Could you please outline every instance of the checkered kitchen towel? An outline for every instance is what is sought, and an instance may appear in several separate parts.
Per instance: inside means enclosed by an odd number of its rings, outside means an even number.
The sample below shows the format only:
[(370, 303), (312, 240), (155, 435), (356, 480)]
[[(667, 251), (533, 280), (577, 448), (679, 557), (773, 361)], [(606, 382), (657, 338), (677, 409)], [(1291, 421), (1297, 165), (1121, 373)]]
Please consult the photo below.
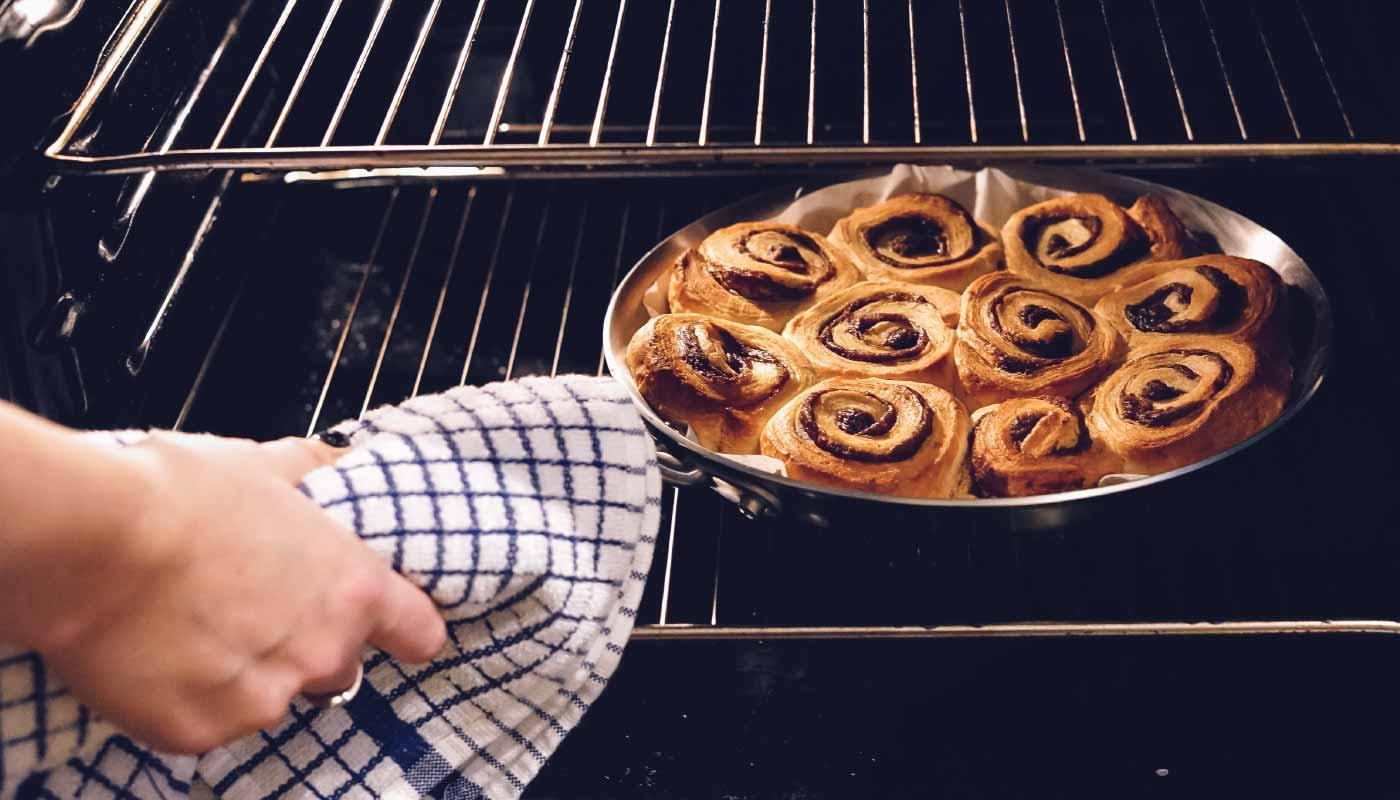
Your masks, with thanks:
[(523, 379), (418, 398), (341, 426), (356, 446), (336, 464), (308, 475), (302, 489), (434, 597), (448, 622), (450, 643), (431, 665), (407, 668), (376, 651), (368, 655), (364, 685), (354, 700), (338, 709), (319, 710), (298, 699), (281, 725), (196, 759), (153, 754), (89, 715), (31, 653), (0, 651), (0, 796), (177, 798), (187, 794), (195, 773), (224, 798), (306, 797), (516, 797), (602, 690), (624, 650), (651, 559), (659, 517), (660, 485), (653, 446), (621, 386), (605, 378)]

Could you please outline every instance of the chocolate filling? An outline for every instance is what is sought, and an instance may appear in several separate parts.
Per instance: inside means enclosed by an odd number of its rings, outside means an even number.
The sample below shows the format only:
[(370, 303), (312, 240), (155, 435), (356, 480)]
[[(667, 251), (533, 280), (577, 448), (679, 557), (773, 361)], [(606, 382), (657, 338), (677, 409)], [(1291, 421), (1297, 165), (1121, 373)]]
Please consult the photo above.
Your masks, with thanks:
[(744, 235), (736, 245), (737, 250), (759, 262), (789, 272), (804, 276), (816, 275), (814, 283), (804, 286), (789, 286), (776, 281), (769, 273), (706, 261), (705, 266), (709, 273), (725, 290), (751, 300), (768, 301), (788, 301), (804, 299), (812, 294), (817, 286), (836, 274), (834, 269), (822, 254), (820, 264), (808, 263), (802, 256), (800, 247), (820, 254), (824, 252), (814, 239), (804, 234), (783, 232), (781, 235), (791, 241), (781, 244), (771, 243), (766, 247), (751, 250), (750, 241), (757, 233)]
[[(971, 461), (974, 494), (980, 497), (1003, 497), (1009, 495), (1009, 482), (1006, 474), (998, 469), (998, 464), (974, 446)], [(1036, 425), (1046, 414), (1031, 412), (1019, 416), (1010, 423), (1008, 433), (1019, 449)], [(1070, 412), (1079, 422), (1079, 433), (1075, 446), (1054, 450), (1053, 456), (1071, 456), (1087, 450), (1091, 443), (1088, 430), (1081, 416), (1067, 403), (1057, 400), (1051, 400), (1056, 404)], [(1065, 475), (1062, 481), (1047, 480), (1044, 476), (1037, 483), (1048, 491), (1062, 491), (1083, 488), (1084, 480), (1082, 475)], [(988, 424), (995, 415), (989, 413), (978, 420), (973, 428), (972, 437), (974, 441), (983, 424)]]
[(1039, 421), (1044, 418), (1045, 414), (1030, 413), (1022, 415), (1013, 420), (1008, 427), (1008, 433), (1011, 439), (1019, 448), (1024, 442)]
[(901, 325), (894, 330), (887, 334), (883, 343), (886, 348), (893, 350), (908, 350), (918, 346), (922, 335), (920, 331), (906, 325)]
[[(1143, 393), (1146, 399), (1155, 402), (1167, 401), (1181, 396), (1184, 392), (1161, 381), (1153, 380), (1145, 384)], [(1196, 373), (1183, 366), (1178, 369), (1190, 378), (1197, 378)]]
[(1046, 248), (1050, 256), (1057, 258), (1075, 255), (1093, 246), (1102, 230), (1102, 221), (1096, 217), (1071, 217), (1085, 226), (1090, 232), (1089, 238), (1074, 246), (1065, 238), (1058, 234), (1052, 234)]
[(874, 427), (877, 421), (875, 417), (863, 410), (852, 408), (846, 408), (837, 412), (834, 417), (837, 427), (847, 434), (856, 435), (868, 435), (867, 431)]
[[(908, 263), (914, 261), (941, 263), (963, 257), (966, 253), (950, 253), (946, 230), (935, 219), (922, 215), (911, 214), (892, 217), (871, 227), (863, 233), (867, 245), (876, 258), (895, 268), (917, 268), (930, 265), (927, 263)], [(974, 233), (974, 246), (981, 243), (979, 230), (966, 211), (962, 209), (961, 214)], [(886, 252), (892, 252), (904, 261), (888, 256)]]
[[(909, 318), (896, 312), (886, 312), (859, 314), (860, 310), (874, 303), (889, 301), (928, 304), (925, 298), (903, 293), (891, 292), (860, 299), (848, 304), (823, 324), (818, 337), (823, 346), (844, 358), (867, 363), (886, 363), (908, 360), (921, 354), (928, 345), (927, 333), (912, 323)], [(871, 346), (871, 351), (850, 349), (835, 341), (835, 333), (839, 327)], [(893, 328), (879, 342), (872, 342), (867, 338), (870, 331), (879, 323), (893, 323)]]
[[(1052, 234), (1046, 248), (1050, 257), (1060, 259), (1071, 257), (1086, 251), (1097, 243), (1103, 227), (1102, 222), (1098, 217), (1089, 217), (1070, 214), (1057, 214), (1040, 217), (1031, 217), (1026, 219), (1022, 227), (1022, 239), (1028, 251), (1034, 254), (1038, 252), (1037, 246), (1045, 227), (1069, 220), (1076, 220), (1089, 229), (1092, 236), (1075, 246), (1059, 234)], [(1068, 267), (1041, 263), (1046, 270), (1079, 278), (1094, 278), (1109, 274), (1142, 258), (1150, 244), (1146, 236), (1133, 236), (1125, 238), (1106, 258), (1096, 262)]]
[[(1203, 402), (1186, 403), (1175, 407), (1159, 409), (1153, 403), (1173, 400), (1185, 393), (1159, 380), (1153, 380), (1144, 385), (1142, 396), (1126, 393), (1119, 398), (1119, 410), (1124, 419), (1151, 427), (1162, 427), (1197, 413), (1204, 406)], [(1215, 394), (1225, 387), (1233, 377), (1233, 368), (1229, 362), (1214, 352), (1196, 349), (1192, 350), (1168, 351), (1160, 355), (1198, 356), (1217, 362), (1220, 373), (1210, 387), (1210, 394)], [(1162, 365), (1190, 380), (1199, 380), (1199, 374), (1183, 364)]]
[(823, 250), (811, 237), (805, 234), (784, 232), (779, 234), (790, 241), (781, 244), (775, 243), (760, 249), (754, 249), (750, 244), (756, 233), (774, 233), (770, 231), (759, 231), (744, 235), (737, 244), (737, 249), (758, 261), (790, 271), (806, 274), (811, 270), (811, 265), (802, 258), (799, 247), (819, 253)]
[[(1018, 336), (1007, 332), (1001, 323), (1001, 307), (1007, 293), (1026, 289), (1018, 285), (996, 297), (992, 302), (988, 318), (991, 328), (1013, 345), (1026, 353), (1045, 359), (1059, 361), (1076, 355), (1073, 329), (1060, 330), (1040, 339)], [(1022, 325), (1034, 329), (1047, 321), (1055, 320), (1070, 324), (1060, 313), (1046, 307), (1032, 304), (1022, 307), (1017, 318)], [(997, 367), (1003, 371), (1016, 374), (1025, 374), (1044, 368), (1046, 364), (1008, 354), (998, 354)], [(1093, 328), (1093, 317), (1086, 315), (1088, 326)]]
[[(914, 397), (919, 418), (912, 436), (896, 443), (885, 452), (869, 452), (851, 447), (827, 435), (818, 420), (816, 410), (822, 399), (830, 390), (810, 393), (798, 411), (797, 421), (810, 439), (821, 449), (838, 457), (865, 463), (886, 463), (905, 460), (917, 452), (932, 432), (932, 413), (923, 397), (909, 389), (902, 389)], [(878, 419), (863, 409), (849, 408), (839, 409), (834, 416), (834, 423), (844, 434), (872, 437), (885, 435), (896, 425), (898, 411), (887, 402), (872, 395), (867, 395), (878, 402), (885, 409)]]
[(736, 383), (745, 378), (750, 371), (752, 362), (762, 362), (778, 365), (786, 379), (787, 371), (773, 354), (740, 341), (723, 328), (712, 325), (710, 329), (712, 336), (718, 341), (725, 364), (732, 371), (725, 371), (711, 361), (699, 340), (695, 325), (686, 325), (679, 331), (680, 347), (679, 358), (694, 371), (709, 381), (719, 383)]
[(1174, 320), (1176, 312), (1166, 304), (1174, 296), (1178, 304), (1189, 307), (1193, 294), (1192, 288), (1182, 283), (1171, 283), (1160, 287), (1138, 303), (1125, 306), (1124, 317), (1139, 331), (1155, 333), (1208, 332), (1218, 330), (1238, 320), (1242, 313), (1247, 299), (1244, 287), (1232, 280), (1220, 269), (1206, 265), (1196, 266), (1196, 272), (1207, 279), (1218, 291), (1218, 301), (1212, 314), (1202, 321)]
[[(1016, 340), (1016, 344), (1023, 349), (1044, 358), (1063, 359), (1073, 355), (1074, 337), (1070, 330), (1059, 330), (1044, 339), (1034, 339)], [(1023, 308), (1020, 315), (1020, 321), (1029, 328), (1036, 328), (1044, 321), (1055, 320), (1069, 322), (1052, 310), (1039, 306), (1030, 305)]]

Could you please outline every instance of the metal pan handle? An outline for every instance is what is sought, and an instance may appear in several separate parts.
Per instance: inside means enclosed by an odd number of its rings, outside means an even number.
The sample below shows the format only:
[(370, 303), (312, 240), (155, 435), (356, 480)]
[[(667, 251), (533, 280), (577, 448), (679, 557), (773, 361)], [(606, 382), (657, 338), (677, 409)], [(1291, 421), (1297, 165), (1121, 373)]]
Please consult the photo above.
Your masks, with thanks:
[(690, 463), (667, 448), (664, 438), (654, 435), (657, 452), (658, 467), (664, 482), (679, 487), (707, 486), (721, 496), (737, 505), (741, 513), (750, 519), (773, 518), (781, 517), (783, 506), (781, 499), (769, 488), (729, 475), (721, 476), (713, 474), (701, 466)]
[(686, 487), (695, 486), (709, 481), (709, 475), (701, 467), (684, 464), (679, 458), (669, 451), (662, 449), (661, 441), (657, 439), (657, 460), (663, 481), (676, 486)]

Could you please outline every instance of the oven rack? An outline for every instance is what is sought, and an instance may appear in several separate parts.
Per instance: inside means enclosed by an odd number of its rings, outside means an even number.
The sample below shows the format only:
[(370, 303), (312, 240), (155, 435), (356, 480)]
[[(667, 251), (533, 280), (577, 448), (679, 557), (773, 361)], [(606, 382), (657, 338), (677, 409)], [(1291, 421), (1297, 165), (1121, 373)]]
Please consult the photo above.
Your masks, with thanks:
[[(138, 424), (260, 438), (309, 434), (378, 405), (456, 385), (529, 375), (605, 371), (597, 322), (620, 275), (661, 236), (702, 212), (763, 187), (764, 177), (690, 177), (668, 181), (474, 182), (305, 187), (316, 195), (284, 204), (276, 223), (259, 216), (252, 235), (237, 223), (242, 214), (286, 193), (262, 184), (215, 196), (210, 214), (224, 221), (194, 235), (172, 289), (150, 319), (133, 321), (144, 336), (125, 364), (152, 386)], [(1400, 634), (1400, 608), (1387, 599), (1400, 545), (1382, 532), (1356, 531), (1319, 541), (1311, 532), (1331, 518), (1308, 516), (1286, 531), (1232, 531), (1233, 516), (1216, 536), (1084, 534), (999, 529), (994, 525), (900, 537), (872, 537), (872, 552), (846, 553), (838, 537), (855, 526), (836, 520), (828, 533), (797, 520), (748, 520), (720, 496), (698, 488), (665, 491), (662, 529), (635, 636), (643, 640), (913, 638), (1177, 635)], [(1301, 421), (1220, 467), (1256, 457), (1259, 464), (1295, 457), (1301, 436)], [(864, 588), (859, 602), (833, 602), (824, 586), (845, 581)], [(1340, 197), (1347, 179), (1338, 177), (1326, 197)], [(180, 347), (158, 332), (181, 330)], [(1247, 464), (1231, 472), (1233, 481), (1250, 472)], [(1229, 173), (1202, 179), (1219, 187)]]
[(439, 1), (242, 0), (225, 19), (204, 4), (136, 0), (46, 154), (60, 170), (105, 174), (216, 169), (260, 171), (473, 170), (485, 175), (539, 168), (557, 172), (690, 167), (1042, 160), (1111, 161), (1391, 155), (1400, 151), (1388, 101), (1374, 90), (1355, 39), (1369, 28), (1364, 12), (1314, 0), (1268, 3), (1215, 0), (957, 0), (765, 1), (681, 0), (574, 0), (573, 4), (499, 0), (454, 4)]

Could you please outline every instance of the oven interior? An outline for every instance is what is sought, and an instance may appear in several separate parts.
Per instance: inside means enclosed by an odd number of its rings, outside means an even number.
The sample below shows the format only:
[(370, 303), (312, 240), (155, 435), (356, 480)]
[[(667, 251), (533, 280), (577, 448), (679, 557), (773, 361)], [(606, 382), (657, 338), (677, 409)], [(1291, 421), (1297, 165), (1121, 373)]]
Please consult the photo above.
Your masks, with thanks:
[(86, 9), (4, 57), (52, 69), (54, 117), (10, 130), (16, 150), (0, 248), (0, 391), (47, 416), (82, 427), (155, 426), (259, 438), (309, 434), (377, 405), (457, 385), (541, 374), (603, 372), (601, 318), (616, 279), (658, 240), (703, 213), (782, 182), (832, 179), (904, 160), (976, 164), (1015, 160), (1092, 163), (1192, 191), (1253, 218), (1292, 244), (1322, 280), (1336, 313), (1331, 369), (1315, 400), (1282, 430), (1213, 468), (1021, 526), (967, 512), (836, 519), (824, 530), (793, 519), (751, 520), (708, 490), (671, 489), (633, 650), (606, 696), (531, 789), (532, 796), (1013, 796), (1103, 787), (1137, 794), (1384, 785), (1384, 721), (1393, 719), (1400, 546), (1393, 539), (1396, 428), (1384, 400), (1400, 367), (1384, 333), (1399, 278), (1389, 264), (1396, 170), (1393, 10), (1378, 3), (1127, 0), (642, 2), (245, 0), (223, 4), (138, 0), (125, 9)]

